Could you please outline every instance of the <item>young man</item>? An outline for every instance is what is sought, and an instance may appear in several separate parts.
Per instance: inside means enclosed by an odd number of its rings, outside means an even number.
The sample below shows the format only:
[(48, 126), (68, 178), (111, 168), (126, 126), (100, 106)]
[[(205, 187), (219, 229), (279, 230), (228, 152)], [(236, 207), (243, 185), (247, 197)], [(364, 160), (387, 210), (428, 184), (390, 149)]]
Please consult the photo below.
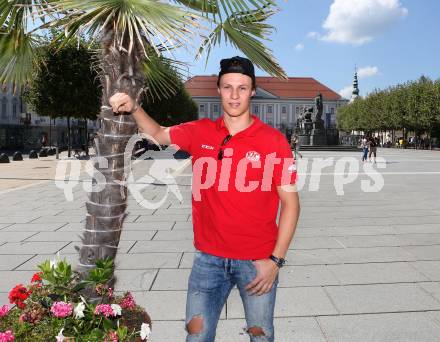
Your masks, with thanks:
[[(263, 123), (249, 111), (251, 97), (255, 95), (255, 82), (254, 67), (247, 58), (235, 57), (222, 60), (217, 85), (225, 115), (214, 122), (208, 119), (203, 119), (165, 128), (156, 123), (126, 94), (117, 93), (109, 100), (114, 112), (132, 112), (140, 131), (148, 134), (161, 144), (174, 144), (193, 155), (193, 215), (194, 243), (197, 250), (188, 284), (186, 319), (187, 341), (214, 342), (217, 324), (223, 307), (232, 289), (236, 284), (243, 302), (250, 341), (274, 341), (273, 317), (279, 269), (284, 265), (287, 251), (294, 233), (299, 215), (299, 201), (295, 186), (296, 168), (290, 147), (285, 137), (277, 130)], [(281, 209), (278, 226), (276, 220), (280, 201)]]

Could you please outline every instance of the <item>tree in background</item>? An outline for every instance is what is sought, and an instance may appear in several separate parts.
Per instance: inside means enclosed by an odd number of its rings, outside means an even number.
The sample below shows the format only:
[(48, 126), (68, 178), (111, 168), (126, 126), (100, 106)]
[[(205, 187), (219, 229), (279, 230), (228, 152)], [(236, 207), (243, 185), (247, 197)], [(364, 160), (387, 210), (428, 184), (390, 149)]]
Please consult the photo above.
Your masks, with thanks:
[(25, 99), (39, 115), (47, 116), (52, 119), (61, 118), (67, 118), (68, 156), (71, 157), (71, 118), (84, 119), (86, 148), (87, 150), (87, 119), (96, 120), (100, 110), (100, 101), (101, 91), (97, 73), (92, 66), (94, 56), (83, 40), (78, 44), (70, 43), (56, 49), (49, 41), (41, 47), (42, 64), (35, 74), (35, 78), (29, 84), (24, 94)]
[(342, 107), (338, 110), (337, 123), (339, 129), (348, 132), (353, 130), (369, 132), (377, 132), (385, 130), (402, 130), (403, 136), (406, 140), (408, 132), (413, 132), (417, 137), (421, 134), (426, 134), (428, 138), (435, 137), (440, 138), (440, 80), (434, 81), (422, 75), (417, 81), (410, 81), (405, 83), (390, 87), (384, 90), (376, 90), (364, 98), (358, 98), (354, 102)]
[[(167, 99), (159, 98), (151, 96), (146, 98), (142, 105), (143, 109), (162, 126), (169, 126), (197, 119), (198, 109), (197, 105), (186, 90), (183, 83), (179, 72), (163, 59), (158, 59), (156, 62), (156, 71), (161, 70), (164, 74), (168, 74), (174, 85), (174, 94)], [(145, 86), (148, 87), (148, 82)]]

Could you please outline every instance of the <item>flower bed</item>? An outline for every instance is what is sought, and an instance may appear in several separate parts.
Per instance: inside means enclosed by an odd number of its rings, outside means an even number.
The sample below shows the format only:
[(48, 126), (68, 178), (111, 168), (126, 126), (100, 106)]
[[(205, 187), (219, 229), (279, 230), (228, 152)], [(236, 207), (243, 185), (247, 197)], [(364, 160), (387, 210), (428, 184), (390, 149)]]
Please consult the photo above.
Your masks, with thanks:
[(136, 304), (132, 295), (128, 292), (121, 296), (114, 295), (113, 290), (106, 285), (113, 274), (113, 262), (109, 260), (100, 260), (85, 280), (80, 280), (79, 274), (73, 271), (67, 261), (47, 261), (38, 266), (40, 272), (34, 274), (29, 285), (17, 284), (9, 293), (10, 306), (6, 304), (0, 307), (0, 342), (22, 341), (27, 342), (109, 342), (148, 341), (151, 333), (151, 320), (145, 310)]

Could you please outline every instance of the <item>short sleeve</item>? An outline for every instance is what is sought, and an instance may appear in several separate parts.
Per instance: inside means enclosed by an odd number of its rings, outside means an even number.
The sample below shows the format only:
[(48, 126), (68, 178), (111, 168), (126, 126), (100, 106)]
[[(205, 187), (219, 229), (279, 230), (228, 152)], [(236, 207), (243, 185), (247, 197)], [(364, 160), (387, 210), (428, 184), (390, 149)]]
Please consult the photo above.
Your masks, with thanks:
[(276, 154), (277, 158), (280, 158), (281, 161), (274, 166), (274, 171), (273, 182), (276, 186), (280, 186), (293, 184), (296, 182), (297, 172), (295, 160), (290, 146), (287, 140), (284, 136), (280, 135), (278, 146), (278, 150)]
[(177, 125), (170, 127), (170, 139), (172, 144), (177, 145), (181, 149), (187, 152), (192, 155), (192, 146), (194, 145), (195, 133), (196, 132), (199, 120), (187, 122)]

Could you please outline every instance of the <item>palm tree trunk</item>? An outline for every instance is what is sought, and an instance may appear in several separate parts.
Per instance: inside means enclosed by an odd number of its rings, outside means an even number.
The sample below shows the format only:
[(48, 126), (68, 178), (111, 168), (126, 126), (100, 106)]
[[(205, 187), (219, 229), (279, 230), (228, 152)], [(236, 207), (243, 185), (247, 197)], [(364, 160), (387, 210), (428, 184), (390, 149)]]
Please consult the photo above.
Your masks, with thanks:
[[(106, 158), (109, 166), (105, 169), (96, 169), (104, 175), (106, 180), (105, 186), (102, 191), (89, 193), (89, 200), (86, 204), (87, 212), (85, 229), (82, 239), (82, 246), (80, 252), (78, 269), (84, 278), (95, 265), (96, 261), (107, 257), (115, 259), (117, 252), (127, 205), (127, 187), (117, 182), (125, 181), (129, 165), (124, 165), (125, 150), (128, 140), (137, 132), (137, 126), (132, 115), (127, 113), (123, 115), (115, 115), (109, 104), (109, 98), (116, 92), (124, 92), (130, 95), (138, 101), (144, 82), (143, 74), (139, 66), (140, 54), (136, 47), (130, 55), (116, 48), (114, 42), (114, 33), (112, 29), (107, 29), (102, 40), (101, 73), (101, 82), (103, 89), (101, 111), (99, 117), (99, 127), (95, 141), (96, 156)], [(113, 276), (108, 285), (113, 286), (115, 280)], [(130, 160), (132, 151), (126, 151), (130, 154), (128, 160)]]

